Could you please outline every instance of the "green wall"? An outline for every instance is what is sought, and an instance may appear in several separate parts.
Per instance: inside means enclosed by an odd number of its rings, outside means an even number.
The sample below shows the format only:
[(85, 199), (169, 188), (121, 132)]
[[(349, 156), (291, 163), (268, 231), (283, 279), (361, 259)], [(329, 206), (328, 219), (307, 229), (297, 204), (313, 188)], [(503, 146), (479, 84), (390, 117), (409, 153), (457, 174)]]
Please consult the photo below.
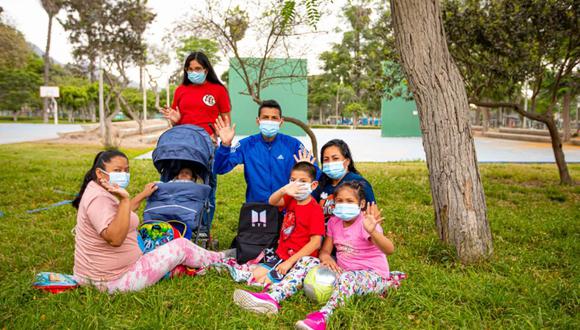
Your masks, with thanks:
[(399, 97), (391, 100), (383, 99), (381, 109), (382, 126), (381, 131), (381, 137), (412, 137), (421, 136), (419, 120), (415, 102), (413, 101), (407, 101)]
[(395, 62), (385, 61), (383, 64), (383, 69), (386, 75), (394, 78), (394, 79), (402, 82), (399, 86), (395, 86), (385, 91), (385, 94), (392, 96), (390, 99), (384, 96), (381, 106), (381, 117), (382, 121), (381, 134), (382, 137), (416, 137), (421, 136), (420, 126), (417, 108), (414, 100), (407, 100), (400, 95), (407, 95), (407, 85), (401, 69)]
[[(260, 94), (261, 100), (273, 99), (280, 103), (284, 116), (290, 116), (307, 122), (308, 89), (307, 82), (307, 63), (305, 59), (268, 59), (266, 66), (267, 77), (277, 77), (300, 76), (289, 78), (275, 78)], [(232, 105), (232, 121), (237, 124), (236, 135), (250, 135), (258, 133), (258, 128), (256, 121), (258, 106), (249, 96), (241, 94), (247, 90), (240, 76), (236, 70), (238, 63), (235, 59), (230, 59), (228, 87)], [(305, 136), (305, 132), (293, 124), (284, 123), (280, 132), (295, 136)], [(248, 71), (249, 77), (256, 77), (259, 68), (257, 64), (259, 60), (254, 58), (243, 59), (249, 63)]]

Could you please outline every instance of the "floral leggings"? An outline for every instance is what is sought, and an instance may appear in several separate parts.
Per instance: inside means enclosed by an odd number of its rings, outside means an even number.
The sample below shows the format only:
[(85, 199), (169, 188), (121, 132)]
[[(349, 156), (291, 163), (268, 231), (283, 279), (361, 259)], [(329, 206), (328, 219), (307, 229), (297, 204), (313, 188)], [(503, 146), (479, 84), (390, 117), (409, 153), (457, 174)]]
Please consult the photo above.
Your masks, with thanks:
[[(388, 280), (383, 278), (377, 273), (373, 271), (362, 271), (346, 271), (342, 273), (335, 283), (335, 288), (330, 298), (320, 311), (328, 318), (336, 307), (343, 305), (346, 299), (355, 295), (362, 295), (374, 293), (381, 294), (385, 292), (389, 286), (392, 286)], [(303, 282), (309, 270), (320, 264), (320, 260), (313, 257), (302, 257), (287, 274), (281, 282), (270, 285), (268, 294), (276, 301), (280, 302), (294, 294), (303, 287)]]
[[(142, 256), (118, 279), (106, 282), (97, 282), (80, 279), (81, 284), (91, 284), (103, 291), (107, 290), (110, 294), (116, 291), (124, 292), (131, 291), (137, 291), (150, 286), (156, 283), (177, 266), (182, 264), (188, 267), (195, 268), (203, 267), (219, 261), (224, 258), (223, 252), (214, 252), (203, 249), (185, 238), (178, 238)], [(79, 280), (76, 276), (75, 279)]]

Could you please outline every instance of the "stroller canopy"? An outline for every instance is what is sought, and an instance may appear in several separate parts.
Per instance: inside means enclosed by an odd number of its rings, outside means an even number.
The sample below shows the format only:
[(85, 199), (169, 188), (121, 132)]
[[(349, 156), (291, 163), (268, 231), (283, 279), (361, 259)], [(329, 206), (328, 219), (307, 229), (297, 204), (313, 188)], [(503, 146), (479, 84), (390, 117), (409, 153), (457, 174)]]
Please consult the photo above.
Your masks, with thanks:
[(162, 134), (158, 141), (157, 146), (152, 155), (154, 164), (161, 176), (161, 181), (166, 182), (174, 178), (182, 167), (187, 167), (201, 175), (206, 183), (209, 179), (209, 175), (211, 171), (211, 163), (213, 155), (214, 147), (208, 133), (202, 128), (195, 125), (180, 125), (172, 128)]

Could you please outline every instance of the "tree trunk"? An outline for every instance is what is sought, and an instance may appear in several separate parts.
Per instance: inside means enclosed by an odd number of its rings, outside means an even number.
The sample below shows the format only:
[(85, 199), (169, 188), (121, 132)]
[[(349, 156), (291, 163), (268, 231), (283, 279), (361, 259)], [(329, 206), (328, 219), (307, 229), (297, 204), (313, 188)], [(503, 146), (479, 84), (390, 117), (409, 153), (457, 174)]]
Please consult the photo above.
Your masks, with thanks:
[(481, 107), (477, 107), (475, 111), (475, 119), (474, 124), (478, 126), (481, 125)]
[(569, 91), (564, 94), (563, 101), (562, 109), (563, 129), (563, 142), (567, 142), (571, 140), (570, 111), (571, 98), (571, 94)]
[(487, 132), (489, 129), (489, 121), (490, 113), (489, 108), (484, 108), (483, 115), (483, 125), (482, 130), (483, 132)]
[(449, 53), (438, 0), (391, 0), (396, 45), (400, 53), (403, 67), (418, 109), (434, 207), (436, 224), (440, 238), (445, 242), (455, 247), (458, 256), (463, 264), (476, 262), (490, 257), (493, 252), (492, 237), (486, 211), (486, 203), (468, 119), (469, 105), (463, 80)]
[[(49, 15), (47, 39), (46, 47), (44, 57), (44, 85), (48, 87), (49, 81), (50, 58), (49, 51), (50, 53), (51, 35), (53, 17), (52, 15)], [(49, 119), (49, 112), (48, 114), (49, 103), (48, 98), (43, 98), (43, 119), (44, 123), (48, 123)]]
[(560, 184), (569, 185), (573, 183), (572, 179), (569, 173), (562, 146), (562, 141), (558, 129), (554, 120), (552, 116), (548, 116), (548, 118), (545, 122), (546, 125), (550, 134), (552, 146), (555, 158), (556, 163), (558, 168), (560, 180)]
[(310, 138), (311, 139), (312, 147), (312, 153), (314, 157), (316, 162), (318, 162), (317, 148), (318, 148), (317, 144), (317, 140), (316, 137), (310, 127), (301, 121), (297, 119), (292, 117), (284, 116), (284, 121), (292, 123), (298, 126), (304, 130)]

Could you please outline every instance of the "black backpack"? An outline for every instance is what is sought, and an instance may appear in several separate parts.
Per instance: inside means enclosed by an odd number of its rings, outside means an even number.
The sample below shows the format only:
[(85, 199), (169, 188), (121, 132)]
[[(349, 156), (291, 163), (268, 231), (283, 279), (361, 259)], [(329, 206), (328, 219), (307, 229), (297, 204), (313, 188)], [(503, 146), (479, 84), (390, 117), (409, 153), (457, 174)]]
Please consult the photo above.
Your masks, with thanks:
[(275, 248), (277, 245), (281, 224), (283, 218), (278, 208), (269, 204), (257, 203), (244, 203), (240, 211), (238, 233), (232, 244), (232, 248), (235, 248), (237, 253), (237, 263), (242, 264), (257, 257), (265, 248)]

